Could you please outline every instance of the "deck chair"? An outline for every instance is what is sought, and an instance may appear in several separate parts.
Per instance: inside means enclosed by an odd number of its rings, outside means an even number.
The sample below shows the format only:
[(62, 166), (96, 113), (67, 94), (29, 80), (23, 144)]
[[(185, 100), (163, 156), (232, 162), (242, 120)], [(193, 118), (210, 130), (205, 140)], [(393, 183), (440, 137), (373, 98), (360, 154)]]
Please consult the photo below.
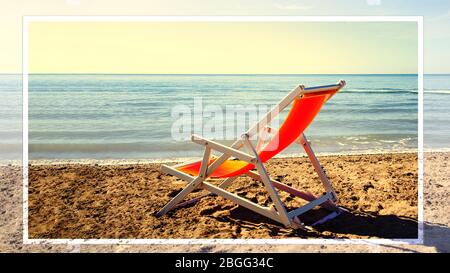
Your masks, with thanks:
[[(306, 88), (302, 85), (297, 86), (257, 123), (229, 147), (215, 141), (207, 139), (197, 135), (192, 135), (191, 140), (195, 143), (204, 146), (203, 158), (193, 163), (182, 164), (174, 166), (162, 165), (162, 172), (175, 176), (187, 182), (186, 187), (168, 202), (156, 215), (160, 217), (173, 209), (197, 202), (201, 198), (212, 195), (217, 195), (230, 200), (246, 208), (280, 223), (287, 227), (301, 228), (306, 226), (299, 220), (298, 216), (318, 206), (324, 207), (332, 212), (314, 224), (321, 223), (337, 216), (340, 212), (339, 207), (335, 204), (337, 197), (335, 192), (303, 132), (312, 121), (326, 102), (336, 93), (345, 86), (345, 81), (341, 80), (338, 84)], [(304, 192), (270, 178), (264, 163), (279, 153), (293, 143), (300, 144), (304, 149), (320, 179), (326, 192), (318, 198), (309, 192)], [(272, 206), (264, 207), (251, 201), (226, 190), (237, 177), (245, 175), (262, 182), (272, 202)], [(287, 192), (309, 202), (304, 206), (288, 211), (282, 202), (276, 189)], [(291, 104), (293, 104), (286, 118), (278, 130), (268, 126), (278, 114)], [(183, 202), (187, 195), (197, 189), (204, 189), (210, 194)], [(212, 184), (208, 179), (223, 179), (219, 185)], [(211, 155), (212, 150), (218, 151), (222, 155), (214, 157)], [(252, 144), (251, 137), (257, 138), (257, 145)], [(267, 139), (267, 135), (272, 135), (271, 139)]]

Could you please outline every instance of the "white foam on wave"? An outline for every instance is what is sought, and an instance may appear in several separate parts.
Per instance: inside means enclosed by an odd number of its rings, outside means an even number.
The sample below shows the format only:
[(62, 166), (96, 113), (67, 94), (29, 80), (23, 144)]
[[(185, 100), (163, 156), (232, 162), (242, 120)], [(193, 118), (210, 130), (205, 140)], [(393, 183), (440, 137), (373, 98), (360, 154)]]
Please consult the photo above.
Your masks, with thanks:
[(441, 94), (450, 94), (450, 90), (424, 90), (424, 93)]

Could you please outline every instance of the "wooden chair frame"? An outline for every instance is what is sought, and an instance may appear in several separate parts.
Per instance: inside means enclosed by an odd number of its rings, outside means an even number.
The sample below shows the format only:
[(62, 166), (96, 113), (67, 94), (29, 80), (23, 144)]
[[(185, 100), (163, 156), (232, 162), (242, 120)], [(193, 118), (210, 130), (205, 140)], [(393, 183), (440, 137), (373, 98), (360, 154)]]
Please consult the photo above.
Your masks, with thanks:
[[(192, 135), (191, 140), (196, 143), (205, 147), (199, 174), (195, 177), (176, 169), (182, 165), (173, 166), (161, 165), (162, 172), (173, 175), (187, 182), (186, 187), (174, 197), (157, 213), (158, 218), (171, 210), (197, 201), (201, 198), (213, 194), (221, 196), (253, 211), (289, 227), (296, 228), (303, 227), (303, 224), (299, 221), (298, 216), (312, 209), (317, 206), (321, 206), (332, 211), (332, 213), (317, 223), (324, 221), (339, 215), (340, 209), (336, 206), (337, 196), (320, 163), (314, 153), (304, 133), (295, 141), (303, 147), (320, 179), (326, 193), (318, 198), (308, 192), (304, 192), (270, 178), (265, 166), (259, 157), (257, 151), (266, 139), (268, 133), (275, 130), (267, 126), (272, 120), (298, 97), (304, 94), (327, 91), (333, 88), (340, 89), (345, 86), (345, 81), (341, 80), (337, 84), (333, 85), (306, 88), (302, 85), (298, 86), (285, 97), (254, 126), (250, 129), (238, 140), (229, 147), (212, 140), (206, 139), (196, 135)], [(231, 157), (253, 164), (257, 171), (250, 171), (244, 174), (263, 183), (268, 194), (273, 203), (273, 207), (264, 207), (257, 204), (226, 190), (238, 176), (226, 178), (217, 186), (207, 181), (213, 172), (224, 162)], [(276, 189), (284, 191), (308, 201), (306, 205), (293, 210), (287, 211)], [(182, 203), (186, 196), (194, 190), (199, 188), (211, 193)], [(260, 132), (260, 128), (264, 129), (255, 148), (250, 140), (252, 136)], [(209, 165), (212, 149), (223, 153)], [(249, 153), (241, 151), (242, 146), (246, 148)]]

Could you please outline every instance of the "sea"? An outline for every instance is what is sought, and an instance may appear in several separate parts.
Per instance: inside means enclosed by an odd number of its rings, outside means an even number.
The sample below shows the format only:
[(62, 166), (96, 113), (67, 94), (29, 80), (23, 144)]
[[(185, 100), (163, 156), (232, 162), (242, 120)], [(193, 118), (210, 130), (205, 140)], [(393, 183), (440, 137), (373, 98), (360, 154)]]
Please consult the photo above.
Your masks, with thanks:
[[(59, 160), (64, 159), (143, 159), (154, 160), (200, 156), (203, 152), (200, 146), (191, 142), (187, 136), (194, 132), (227, 144), (237, 138), (265, 112), (273, 106), (300, 83), (308, 87), (333, 84), (343, 78), (348, 85), (328, 101), (305, 132), (315, 151), (320, 154), (340, 154), (418, 151), (418, 75), (333, 75), (166, 75), (82, 74), (30, 74), (28, 85), (28, 125), (29, 159)], [(424, 149), (438, 150), (450, 148), (450, 75), (424, 75)], [(0, 159), (21, 159), (22, 127), (22, 76), (17, 74), (1, 74), (0, 82)], [(297, 155), (303, 152), (298, 145), (291, 145), (281, 155)], [(280, 124), (288, 111), (289, 106), (276, 121)]]

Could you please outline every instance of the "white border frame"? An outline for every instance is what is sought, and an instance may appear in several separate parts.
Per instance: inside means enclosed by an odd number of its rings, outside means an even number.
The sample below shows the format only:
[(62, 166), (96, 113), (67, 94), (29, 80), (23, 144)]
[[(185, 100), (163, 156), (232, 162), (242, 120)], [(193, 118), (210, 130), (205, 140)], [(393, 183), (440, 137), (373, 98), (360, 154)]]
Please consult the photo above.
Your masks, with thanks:
[[(92, 245), (115, 244), (145, 245), (162, 244), (225, 244), (229, 245), (238, 244), (254, 245), (259, 244), (285, 245), (302, 244), (366, 244), (370, 245), (389, 244), (423, 244), (423, 114), (423, 16), (24, 16), (22, 28), (23, 32), (22, 48), (23, 60), (22, 70), (23, 76), (23, 244), (65, 244), (76, 245), (85, 244)], [(297, 238), (275, 239), (29, 239), (28, 234), (28, 113), (28, 42), (28, 27), (30, 22), (416, 22), (418, 30), (418, 158), (418, 239), (311, 239)]]

